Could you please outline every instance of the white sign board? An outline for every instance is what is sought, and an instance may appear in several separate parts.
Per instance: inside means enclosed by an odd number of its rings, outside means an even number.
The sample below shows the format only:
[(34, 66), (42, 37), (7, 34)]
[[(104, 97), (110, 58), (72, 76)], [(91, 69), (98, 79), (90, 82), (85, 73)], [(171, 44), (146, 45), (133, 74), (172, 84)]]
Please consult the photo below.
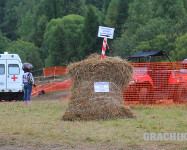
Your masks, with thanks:
[(113, 39), (114, 31), (116, 29), (107, 27), (99, 26), (98, 37), (102, 37), (110, 39)]
[(95, 82), (94, 85), (94, 91), (97, 92), (109, 92), (109, 82)]

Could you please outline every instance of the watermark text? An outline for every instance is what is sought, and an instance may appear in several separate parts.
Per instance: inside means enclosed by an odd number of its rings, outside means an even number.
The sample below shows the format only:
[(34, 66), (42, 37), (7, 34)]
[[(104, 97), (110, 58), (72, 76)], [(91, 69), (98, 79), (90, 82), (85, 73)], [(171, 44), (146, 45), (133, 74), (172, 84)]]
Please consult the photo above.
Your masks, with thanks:
[(145, 141), (187, 141), (187, 133), (144, 133), (143, 137)]

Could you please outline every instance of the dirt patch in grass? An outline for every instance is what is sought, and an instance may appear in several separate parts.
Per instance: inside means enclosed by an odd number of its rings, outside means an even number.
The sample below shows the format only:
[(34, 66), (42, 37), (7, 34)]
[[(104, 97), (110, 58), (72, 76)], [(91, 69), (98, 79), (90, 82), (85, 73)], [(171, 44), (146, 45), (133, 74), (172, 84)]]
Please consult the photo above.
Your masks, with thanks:
[[(107, 144), (109, 143), (101, 144), (82, 144), (78, 145), (60, 144), (44, 144), (36, 142), (34, 143), (20, 141), (19, 143), (16, 143), (13, 139), (7, 138), (4, 142), (0, 144), (0, 149), (3, 150), (159, 150), (186, 150), (186, 147), (173, 144), (160, 145), (152, 144), (144, 146), (137, 146), (136, 144), (133, 146), (112, 146)], [(1, 140), (0, 140), (1, 143), (3, 141)], [(10, 142), (5, 142), (8, 141)]]

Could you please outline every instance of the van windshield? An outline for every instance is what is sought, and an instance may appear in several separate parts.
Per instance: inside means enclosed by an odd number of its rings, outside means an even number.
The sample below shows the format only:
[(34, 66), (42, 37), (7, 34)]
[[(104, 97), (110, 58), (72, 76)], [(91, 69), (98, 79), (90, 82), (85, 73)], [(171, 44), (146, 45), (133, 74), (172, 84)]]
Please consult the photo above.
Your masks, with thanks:
[(0, 64), (0, 75), (6, 74), (5, 73), (5, 65), (4, 64)]
[(11, 75), (15, 75), (20, 74), (20, 72), (19, 65), (17, 64), (9, 64), (8, 67), (8, 73)]

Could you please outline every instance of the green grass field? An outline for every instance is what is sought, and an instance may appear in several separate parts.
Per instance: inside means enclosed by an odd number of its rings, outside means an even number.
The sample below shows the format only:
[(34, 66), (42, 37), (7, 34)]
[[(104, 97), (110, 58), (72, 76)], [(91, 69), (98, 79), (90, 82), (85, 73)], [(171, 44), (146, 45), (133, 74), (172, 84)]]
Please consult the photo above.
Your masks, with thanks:
[(80, 146), (83, 149), (88, 149), (88, 147), (92, 147), (96, 149), (142, 149), (179, 149), (183, 150), (187, 148), (187, 141), (144, 141), (143, 136), (144, 132), (152, 132), (156, 133), (161, 132), (177, 133), (176, 132), (182, 133), (187, 132), (187, 104), (183, 107), (155, 107), (151, 108), (141, 107), (133, 107), (132, 109), (137, 117), (136, 119), (113, 119), (105, 121), (94, 121), (80, 122), (76, 121), (74, 122), (62, 121), (61, 118), (66, 109), (68, 101), (66, 100), (44, 100), (40, 101), (33, 101), (31, 106), (24, 106), (23, 102), (0, 102), (0, 147), (5, 146), (16, 147), (20, 145), (29, 146), (33, 148), (42, 146), (45, 147), (58, 147), (63, 149), (64, 144), (68, 148), (75, 148)]

